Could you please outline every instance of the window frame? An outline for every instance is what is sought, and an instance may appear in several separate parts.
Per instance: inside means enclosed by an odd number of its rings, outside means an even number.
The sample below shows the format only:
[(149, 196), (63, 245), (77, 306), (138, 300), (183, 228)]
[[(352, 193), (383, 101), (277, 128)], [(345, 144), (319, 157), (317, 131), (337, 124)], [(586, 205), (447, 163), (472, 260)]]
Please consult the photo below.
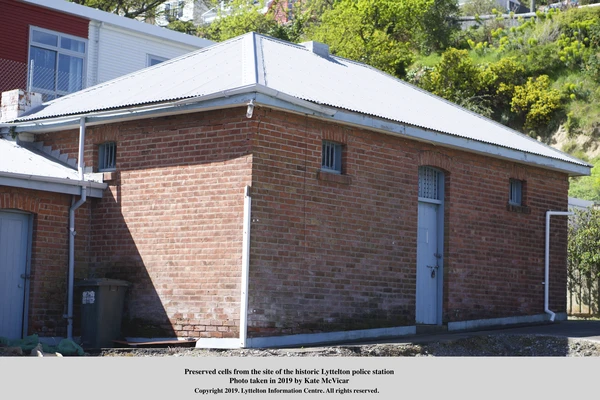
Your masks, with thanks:
[[(98, 172), (111, 172), (116, 171), (117, 153), (117, 143), (114, 141), (108, 141), (98, 145)], [(110, 155), (106, 156), (107, 147), (112, 147), (111, 152), (112, 150), (112, 157)], [(112, 158), (112, 163), (107, 167), (106, 165), (107, 157)]]
[[(525, 184), (523, 180), (511, 178), (509, 180), (509, 197), (508, 204), (512, 206), (524, 206), (524, 190)], [(513, 198), (518, 196), (518, 199)]]
[[(85, 89), (87, 84), (87, 59), (89, 48), (89, 43), (88, 39), (52, 30), (30, 25), (29, 29), (28, 46), (27, 76), (28, 80), (27, 85), (28, 90), (41, 93), (45, 100), (52, 99)], [(47, 89), (34, 86), (31, 68), (32, 47), (54, 52), (56, 56), (54, 62), (54, 90)], [(80, 89), (73, 91), (59, 90), (59, 65), (60, 55), (78, 58), (82, 60)], [(53, 35), (57, 37), (57, 46), (34, 41), (34, 32), (39, 32)], [(84, 51), (82, 52), (61, 47), (61, 41), (63, 38), (77, 41), (84, 44)]]
[[(321, 150), (321, 171), (336, 174), (343, 174), (343, 161), (344, 145), (341, 143), (329, 140), (322, 140)], [(326, 146), (333, 150), (333, 154), (326, 154)]]

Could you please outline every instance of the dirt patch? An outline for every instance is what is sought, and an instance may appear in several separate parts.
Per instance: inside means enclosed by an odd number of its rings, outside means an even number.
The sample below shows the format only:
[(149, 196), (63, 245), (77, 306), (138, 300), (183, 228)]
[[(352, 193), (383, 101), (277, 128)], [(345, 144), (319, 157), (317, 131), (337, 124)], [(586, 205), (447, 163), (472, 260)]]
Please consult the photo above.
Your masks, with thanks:
[(237, 349), (233, 350), (182, 348), (170, 347), (165, 348), (125, 349), (107, 349), (88, 356), (113, 357), (449, 357), (466, 356), (471, 357), (488, 356), (495, 357), (502, 356), (513, 357), (517, 356), (594, 357), (600, 356), (600, 343), (581, 339), (573, 339), (550, 336), (524, 335), (491, 335), (487, 336), (477, 336), (448, 341), (433, 342), (425, 344), (387, 344), (353, 345), (284, 349)]

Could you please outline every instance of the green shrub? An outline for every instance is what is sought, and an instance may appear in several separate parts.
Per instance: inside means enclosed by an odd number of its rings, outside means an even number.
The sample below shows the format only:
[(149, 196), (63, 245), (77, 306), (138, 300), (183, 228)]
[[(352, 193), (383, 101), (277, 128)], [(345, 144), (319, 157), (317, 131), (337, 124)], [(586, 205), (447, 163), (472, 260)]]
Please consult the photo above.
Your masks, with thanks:
[(554, 116), (562, 107), (561, 95), (558, 90), (550, 88), (550, 78), (546, 75), (542, 75), (536, 78), (529, 78), (525, 84), (514, 87), (514, 95), (511, 102), (511, 110), (519, 115), (524, 116), (525, 120), (524, 127), (527, 130), (532, 131), (538, 134), (542, 131), (546, 130), (548, 124)]

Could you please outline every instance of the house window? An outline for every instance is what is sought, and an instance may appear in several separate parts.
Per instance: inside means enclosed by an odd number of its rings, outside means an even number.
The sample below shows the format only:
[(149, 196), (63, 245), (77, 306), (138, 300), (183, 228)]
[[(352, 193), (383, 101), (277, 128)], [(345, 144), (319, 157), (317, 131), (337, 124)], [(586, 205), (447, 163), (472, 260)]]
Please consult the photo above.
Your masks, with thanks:
[(148, 54), (147, 59), (147, 66), (150, 67), (168, 60), (167, 58)]
[(117, 150), (115, 142), (108, 142), (100, 145), (99, 148), (99, 165), (98, 169), (100, 172), (109, 171), (114, 171), (116, 168), (116, 150)]
[(165, 18), (169, 21), (173, 21), (183, 17), (183, 13), (184, 5), (184, 1), (173, 1), (165, 3)]
[(325, 171), (330, 172), (341, 174), (342, 172), (342, 144), (337, 143), (329, 141), (323, 141), (322, 146), (322, 158), (321, 169)]
[(510, 179), (509, 188), (509, 204), (512, 205), (519, 206), (523, 205), (522, 203), (523, 181), (515, 179)]
[(80, 38), (31, 26), (29, 40), (28, 89), (42, 94), (44, 100), (52, 99), (83, 89), (84, 83), (83, 79), (87, 49), (87, 40)]

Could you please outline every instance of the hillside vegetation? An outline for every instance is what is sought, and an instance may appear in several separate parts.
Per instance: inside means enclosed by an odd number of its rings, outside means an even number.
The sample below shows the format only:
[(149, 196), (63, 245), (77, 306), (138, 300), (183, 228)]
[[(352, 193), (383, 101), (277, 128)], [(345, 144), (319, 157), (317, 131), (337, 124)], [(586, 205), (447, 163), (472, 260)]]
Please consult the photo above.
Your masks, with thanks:
[[(197, 27), (196, 34), (219, 42), (250, 31), (254, 31), (294, 42), (314, 40), (328, 44), (333, 54), (366, 63), (464, 107), (596, 165), (600, 164), (600, 7), (583, 7), (537, 11), (535, 17), (526, 19), (515, 15), (505, 15), (493, 9), (494, 19), (478, 19), (471, 28), (462, 29), (458, 22), (461, 13), (455, 0), (308, 0), (295, 2), (292, 10), (283, 10), (276, 2), (266, 14), (261, 13), (253, 0), (230, 0), (230, 11), (209, 25)], [(600, 176), (595, 171), (593, 176), (572, 179), (571, 195), (591, 200), (600, 200)], [(492, 0), (470, 0), (474, 2), (493, 4)]]
[[(420, 55), (408, 70), (405, 79), (427, 90), (596, 165), (600, 164), (600, 7), (570, 9), (565, 11), (551, 10), (547, 13), (537, 12), (537, 17), (526, 20), (514, 16), (509, 20), (498, 13), (496, 19), (459, 33), (455, 47), (450, 47), (440, 54)], [(600, 172), (594, 168), (592, 176), (571, 179), (570, 196), (600, 201)]]

